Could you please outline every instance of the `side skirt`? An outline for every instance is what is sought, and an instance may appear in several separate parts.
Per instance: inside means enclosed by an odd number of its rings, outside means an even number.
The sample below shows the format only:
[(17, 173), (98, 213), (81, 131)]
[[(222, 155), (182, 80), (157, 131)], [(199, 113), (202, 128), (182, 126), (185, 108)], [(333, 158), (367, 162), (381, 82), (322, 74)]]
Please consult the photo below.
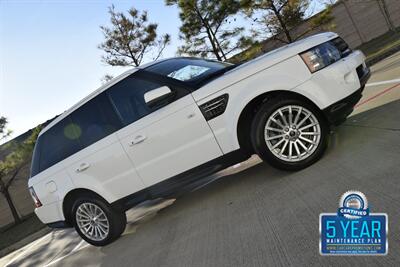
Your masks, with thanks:
[(122, 208), (123, 210), (127, 210), (140, 203), (146, 200), (159, 198), (176, 197), (192, 190), (201, 184), (201, 179), (242, 161), (246, 160), (251, 156), (239, 149), (229, 153), (189, 170), (144, 189), (135, 193), (125, 197), (112, 203), (112, 206)]

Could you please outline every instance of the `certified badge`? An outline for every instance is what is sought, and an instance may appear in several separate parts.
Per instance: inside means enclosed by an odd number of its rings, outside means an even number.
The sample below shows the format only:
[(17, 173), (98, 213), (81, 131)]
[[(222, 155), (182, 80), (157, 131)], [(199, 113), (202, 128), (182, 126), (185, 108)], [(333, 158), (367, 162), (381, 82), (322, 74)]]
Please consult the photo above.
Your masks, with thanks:
[(388, 243), (387, 239), (388, 223), (387, 214), (381, 213), (370, 213), (366, 196), (362, 192), (356, 191), (348, 191), (341, 196), (337, 213), (326, 213), (320, 214), (320, 255), (386, 255), (388, 251)]

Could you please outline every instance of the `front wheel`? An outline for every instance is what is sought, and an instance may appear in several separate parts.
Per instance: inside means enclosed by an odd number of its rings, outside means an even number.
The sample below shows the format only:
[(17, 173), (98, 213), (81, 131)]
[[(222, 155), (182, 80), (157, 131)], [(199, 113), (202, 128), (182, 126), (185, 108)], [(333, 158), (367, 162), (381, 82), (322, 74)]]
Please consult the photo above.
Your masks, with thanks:
[(91, 195), (85, 195), (76, 200), (72, 209), (74, 220), (74, 226), (79, 235), (87, 242), (95, 246), (104, 246), (112, 242), (122, 234), (126, 226), (126, 216), (125, 212), (113, 209), (110, 205), (103, 200)]
[(312, 105), (300, 99), (288, 99), (278, 98), (265, 102), (256, 115), (253, 121), (251, 137), (253, 146), (258, 155), (265, 161), (280, 169), (287, 170), (299, 170), (305, 168), (318, 160), (323, 154), (327, 146), (329, 128), (326, 120), (318, 109)]

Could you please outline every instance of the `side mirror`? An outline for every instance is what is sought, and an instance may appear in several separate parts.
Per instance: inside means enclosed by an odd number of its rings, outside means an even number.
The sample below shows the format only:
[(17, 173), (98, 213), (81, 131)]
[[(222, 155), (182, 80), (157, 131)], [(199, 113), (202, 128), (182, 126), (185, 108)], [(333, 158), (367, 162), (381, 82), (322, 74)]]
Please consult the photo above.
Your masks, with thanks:
[(174, 92), (167, 86), (164, 86), (157, 88), (147, 92), (144, 94), (144, 98), (145, 102), (148, 107), (152, 108), (159, 105), (167, 104), (170, 99), (174, 96)]

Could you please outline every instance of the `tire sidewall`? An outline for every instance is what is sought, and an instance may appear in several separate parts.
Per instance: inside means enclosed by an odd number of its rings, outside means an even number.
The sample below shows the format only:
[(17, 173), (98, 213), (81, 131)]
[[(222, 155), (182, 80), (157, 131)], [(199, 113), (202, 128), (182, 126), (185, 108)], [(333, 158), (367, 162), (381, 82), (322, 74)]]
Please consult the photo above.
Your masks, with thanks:
[[(109, 204), (103, 201), (96, 198), (90, 197), (85, 197), (85, 196), (77, 199), (74, 204), (72, 208), (72, 218), (74, 227), (77, 232), (81, 237), (83, 239), (87, 242), (95, 246), (104, 246), (110, 243), (116, 239), (123, 231), (125, 229), (126, 221), (125, 213), (120, 212), (113, 210)], [(81, 230), (78, 225), (76, 221), (76, 212), (79, 206), (84, 203), (91, 203), (96, 205), (103, 210), (108, 220), (109, 224), (109, 230), (108, 234), (106, 238), (100, 241), (93, 240), (87, 237)]]
[[(257, 113), (252, 124), (252, 143), (256, 152), (263, 160), (280, 169), (287, 170), (299, 170), (308, 167), (319, 159), (325, 151), (327, 144), (329, 129), (329, 127), (325, 118), (319, 109), (315, 108), (312, 104), (302, 100), (294, 98), (286, 99), (280, 98), (278, 99), (272, 99), (264, 103), (264, 104)], [(319, 122), (321, 131), (320, 141), (317, 147), (314, 151), (312, 155), (303, 160), (292, 162), (282, 160), (275, 156), (269, 149), (265, 140), (265, 126), (270, 116), (278, 109), (288, 105), (294, 105), (301, 106), (312, 112)]]

